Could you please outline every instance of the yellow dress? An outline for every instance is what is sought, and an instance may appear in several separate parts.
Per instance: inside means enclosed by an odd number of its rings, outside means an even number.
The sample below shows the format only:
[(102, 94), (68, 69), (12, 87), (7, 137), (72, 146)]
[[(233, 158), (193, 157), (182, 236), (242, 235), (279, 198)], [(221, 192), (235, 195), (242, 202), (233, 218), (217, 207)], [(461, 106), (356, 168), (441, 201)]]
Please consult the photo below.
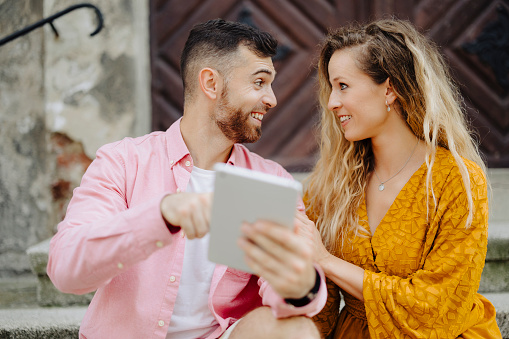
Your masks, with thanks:
[(432, 175), (437, 208), (431, 203), (429, 222), (427, 218), (426, 197), (426, 164), (415, 172), (400, 192), (372, 236), (370, 235), (365, 202), (358, 209), (360, 225), (366, 229), (367, 236), (351, 236), (340, 254), (341, 258), (364, 269), (363, 291), (364, 303), (344, 293), (345, 306), (338, 315), (339, 287), (328, 280), (329, 298), (323, 311), (314, 318), (323, 335), (339, 338), (502, 338), (495, 317), (495, 310), (492, 304), (477, 292), (485, 259), (487, 247), (488, 213), (487, 184), (484, 175), (476, 163), (465, 161), (469, 172), (475, 211), (472, 224), (469, 228), (465, 228), (468, 211), (467, 198), (459, 169), (449, 151), (439, 148), (437, 152)]

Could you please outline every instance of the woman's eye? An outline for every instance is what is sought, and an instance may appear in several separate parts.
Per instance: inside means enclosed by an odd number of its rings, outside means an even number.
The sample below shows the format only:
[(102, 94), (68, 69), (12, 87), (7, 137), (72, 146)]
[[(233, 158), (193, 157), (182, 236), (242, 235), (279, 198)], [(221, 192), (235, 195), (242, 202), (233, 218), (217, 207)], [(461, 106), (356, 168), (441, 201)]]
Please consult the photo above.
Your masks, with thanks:
[(261, 80), (256, 80), (255, 83), (257, 86), (261, 86), (263, 83), (263, 81)]
[(340, 83), (340, 89), (343, 90), (347, 88), (348, 86), (346, 84), (342, 83)]

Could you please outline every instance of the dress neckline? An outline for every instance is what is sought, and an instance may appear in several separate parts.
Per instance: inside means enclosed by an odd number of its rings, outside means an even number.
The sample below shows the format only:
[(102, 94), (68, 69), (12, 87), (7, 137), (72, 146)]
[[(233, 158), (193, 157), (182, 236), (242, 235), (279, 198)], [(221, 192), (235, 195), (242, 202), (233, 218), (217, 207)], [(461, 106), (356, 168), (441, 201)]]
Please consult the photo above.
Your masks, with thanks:
[[(360, 211), (359, 216), (359, 222), (365, 230), (371, 239), (376, 235), (379, 228), (384, 224), (388, 214), (393, 209), (396, 202), (400, 200), (402, 195), (407, 191), (409, 183), (417, 176), (421, 174), (421, 172), (427, 168), (425, 160), (419, 168), (415, 171), (402, 188), (399, 192), (382, 218), (373, 233), (371, 231), (367, 211), (366, 198), (364, 194), (360, 207)], [(437, 149), (437, 155), (438, 153), (438, 147)]]

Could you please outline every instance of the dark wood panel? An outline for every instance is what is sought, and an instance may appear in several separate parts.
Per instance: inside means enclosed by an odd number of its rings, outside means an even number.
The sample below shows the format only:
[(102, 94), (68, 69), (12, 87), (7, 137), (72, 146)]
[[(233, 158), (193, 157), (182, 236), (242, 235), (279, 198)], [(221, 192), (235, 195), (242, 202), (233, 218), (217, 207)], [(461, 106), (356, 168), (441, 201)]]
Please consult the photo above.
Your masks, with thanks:
[(466, 110), (474, 128), (478, 132), (481, 146), (490, 167), (509, 167), (509, 67), (504, 60), (509, 60), (509, 15), (504, 14), (509, 7), (509, 0), (276, 0), (169, 0), (150, 0), (151, 18), (150, 22), (153, 118), (152, 126), (154, 130), (164, 130), (181, 115), (183, 98), (179, 69), (180, 53), (191, 27), (196, 23), (219, 17), (231, 20), (244, 21), (274, 34), (284, 50), (274, 62), (278, 75), (274, 83), (274, 90), (278, 99), (278, 106), (271, 111), (264, 120), (264, 130), (260, 141), (247, 147), (263, 156), (276, 160), (292, 171), (309, 170), (316, 160), (317, 146), (314, 127), (318, 117), (318, 107), (316, 98), (315, 69), (319, 43), (329, 28), (339, 26), (354, 21), (363, 21), (390, 16), (408, 19), (438, 44), (451, 66), (455, 78), (465, 98)]

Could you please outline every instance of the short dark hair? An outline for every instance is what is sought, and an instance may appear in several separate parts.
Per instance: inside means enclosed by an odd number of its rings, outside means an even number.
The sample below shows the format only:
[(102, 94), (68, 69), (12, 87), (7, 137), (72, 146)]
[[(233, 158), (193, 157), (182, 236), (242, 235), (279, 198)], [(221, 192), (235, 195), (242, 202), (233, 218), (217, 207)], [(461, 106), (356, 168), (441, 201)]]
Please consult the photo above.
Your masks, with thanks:
[(196, 66), (203, 67), (211, 66), (225, 75), (231, 67), (231, 57), (237, 50), (240, 44), (245, 46), (259, 57), (272, 57), (276, 54), (277, 44), (277, 40), (270, 34), (242, 23), (236, 22), (226, 21), (222, 19), (214, 19), (194, 26), (190, 33), (183, 50), (180, 63), (181, 73), (186, 96), (190, 94), (189, 91), (192, 87), (190, 77)]

